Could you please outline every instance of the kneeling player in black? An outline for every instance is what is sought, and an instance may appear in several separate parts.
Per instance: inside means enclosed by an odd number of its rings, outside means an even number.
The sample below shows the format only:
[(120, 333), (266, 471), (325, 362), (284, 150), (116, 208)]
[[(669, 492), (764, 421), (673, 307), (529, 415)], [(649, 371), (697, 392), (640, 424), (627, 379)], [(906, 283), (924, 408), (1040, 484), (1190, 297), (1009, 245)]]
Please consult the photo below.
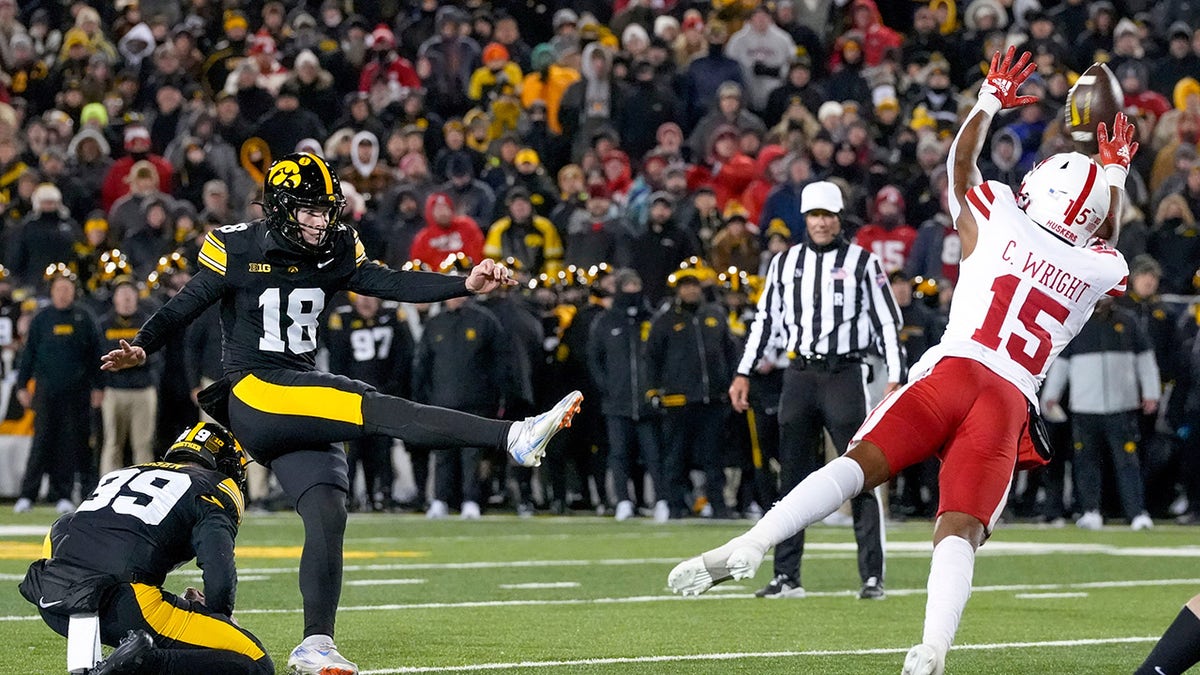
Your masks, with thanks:
[(407, 302), (434, 302), (515, 284), (505, 268), (485, 259), (464, 278), (429, 273), (391, 270), (368, 260), (356, 232), (341, 222), (340, 215), (345, 202), (336, 173), (317, 155), (296, 152), (272, 164), (264, 180), (264, 219), (221, 227), (208, 234), (199, 253), (200, 270), (179, 293), (153, 315), (130, 344), (104, 355), (102, 369), (115, 370), (141, 364), (172, 331), (186, 325), (210, 304), (221, 302), (224, 378), (200, 394), (201, 405), (215, 419), (228, 422), (253, 459), (270, 466), (285, 491), (295, 500), (306, 531), (299, 572), (305, 619), (304, 639), (288, 659), (290, 671), (304, 675), (354, 675), (358, 667), (341, 656), (333, 644), (334, 621), (342, 583), (342, 545), (346, 520), (347, 462), (342, 443), (374, 435), (387, 435), (421, 447), (498, 447), (506, 450), (523, 466), (538, 466), (551, 436), (569, 424), (583, 397), (578, 391), (567, 395), (549, 412), (517, 422), (497, 421), (384, 395), (363, 382), (314, 370), (318, 326), (328, 298), (343, 289), (388, 300)]
[[(66, 636), (71, 614), (98, 613), (101, 642), (120, 647), (89, 672), (93, 675), (128, 673), (175, 673), (187, 675), (273, 674), (273, 664), (258, 638), (232, 622), (236, 584), (234, 542), (243, 509), (246, 456), (228, 431), (217, 424), (202, 422), (186, 430), (166, 452), (163, 461), (124, 468), (102, 476), (95, 491), (72, 513), (58, 519), (47, 536), (45, 558), (33, 562), (20, 586), (21, 595), (38, 607), (43, 619), (54, 631)], [(204, 593), (192, 589), (182, 598), (161, 588), (168, 572), (194, 558), (203, 571)]]

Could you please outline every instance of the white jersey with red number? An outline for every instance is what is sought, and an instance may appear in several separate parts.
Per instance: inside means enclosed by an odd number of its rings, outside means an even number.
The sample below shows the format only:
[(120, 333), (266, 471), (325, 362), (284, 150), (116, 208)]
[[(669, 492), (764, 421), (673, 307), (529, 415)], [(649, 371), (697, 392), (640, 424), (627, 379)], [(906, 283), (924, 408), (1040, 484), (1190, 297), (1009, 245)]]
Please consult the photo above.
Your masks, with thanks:
[(1129, 269), (1121, 253), (1097, 239), (1084, 248), (1074, 248), (1037, 225), (1018, 207), (1010, 187), (997, 181), (988, 181), (969, 190), (966, 199), (978, 224), (978, 239), (972, 254), (962, 262), (943, 342), (928, 351), (912, 370), (914, 378), (933, 367), (942, 357), (957, 356), (978, 361), (1019, 388), (1036, 405), (1036, 393), (1050, 363), (1079, 332), (1101, 298), (1124, 294)]

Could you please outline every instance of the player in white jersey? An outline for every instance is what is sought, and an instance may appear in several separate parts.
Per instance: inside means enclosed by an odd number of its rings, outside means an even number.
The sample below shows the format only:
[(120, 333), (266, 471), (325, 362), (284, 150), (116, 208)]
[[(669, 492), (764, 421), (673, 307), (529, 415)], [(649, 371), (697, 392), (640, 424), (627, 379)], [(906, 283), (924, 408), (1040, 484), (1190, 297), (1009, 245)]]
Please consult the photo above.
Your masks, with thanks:
[(1104, 125), (1099, 126), (1101, 166), (1083, 154), (1067, 153), (1051, 156), (1029, 172), (1016, 196), (1004, 183), (983, 182), (975, 163), (992, 117), (1000, 110), (1037, 102), (1035, 97), (1017, 95), (1018, 88), (1035, 69), (1027, 52), (1014, 62), (1013, 47), (1003, 56), (995, 54), (978, 100), (952, 144), (948, 158), (950, 210), (963, 246), (960, 277), (945, 338), (914, 366), (911, 382), (889, 395), (870, 413), (845, 454), (809, 476), (772, 508), (750, 531), (717, 548), (679, 564), (668, 576), (669, 587), (683, 594), (698, 594), (725, 580), (753, 577), (767, 549), (833, 512), (847, 499), (879, 485), (904, 468), (936, 455), (942, 462), (938, 516), (935, 526), (923, 639), (907, 653), (902, 673), (909, 675), (940, 675), (970, 591), (976, 548), (984, 543), (1003, 507), (1015, 469), (1039, 466), (1049, 460), (1048, 447), (1039, 440), (1035, 392), (1050, 362), (1080, 330), (1100, 298), (1123, 293), (1127, 268), (1124, 258), (1101, 239), (1116, 237), (1108, 228), (1110, 204), (1118, 204), (1136, 144), (1132, 142), (1133, 128), (1119, 113), (1110, 138)]

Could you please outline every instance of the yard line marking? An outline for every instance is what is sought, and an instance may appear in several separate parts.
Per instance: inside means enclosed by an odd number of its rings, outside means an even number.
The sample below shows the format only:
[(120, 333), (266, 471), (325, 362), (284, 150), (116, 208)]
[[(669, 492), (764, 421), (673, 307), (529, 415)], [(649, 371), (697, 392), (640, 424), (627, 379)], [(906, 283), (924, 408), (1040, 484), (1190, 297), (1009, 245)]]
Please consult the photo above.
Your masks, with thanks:
[[(597, 566), (674, 565), (683, 557), (657, 557), (653, 558), (622, 558), (587, 560), (579, 559), (451, 562), (439, 563), (428, 562), (361, 564), (344, 566), (344, 572), (416, 570), (469, 570), (507, 568), (583, 567)], [(1122, 557), (1200, 557), (1200, 546), (1162, 547), (1120, 547), (1102, 544), (1067, 544), (1020, 542), (991, 542), (977, 553), (985, 556), (1069, 554), (1074, 555), (1106, 555)], [(840, 543), (826, 542), (806, 544), (806, 559), (842, 559), (856, 554), (856, 545), (852, 542)], [(887, 556), (895, 558), (928, 558), (931, 554), (931, 545), (927, 542), (893, 542), (888, 543)], [(245, 567), (239, 568), (248, 573), (267, 574), (298, 573), (298, 567)], [(176, 572), (183, 575), (200, 576), (200, 570), (191, 569)]]
[(50, 525), (35, 525), (31, 526), (23, 525), (2, 525), (0, 528), (0, 537), (14, 537), (29, 536), (44, 537), (49, 530)]
[[(754, 598), (752, 593), (707, 594), (696, 597), (686, 597), (665, 593), (660, 595), (589, 598), (506, 600), (472, 601), (451, 603), (441, 602), (407, 603), (340, 607), (338, 611), (394, 611), (420, 609), (449, 609), (530, 606), (563, 606), (652, 603), (657, 602), (703, 602)], [(1175, 586), (1194, 586), (1200, 584), (1200, 578), (1181, 579), (1130, 580), (1053, 584), (998, 585), (973, 587), (971, 592), (1055, 591), (1059, 590)], [(263, 608), (259, 609), (238, 609), (236, 614), (302, 614), (303, 608)], [(857, 590), (848, 589), (839, 591), (807, 591), (806, 598), (857, 597)], [(906, 589), (889, 589), (888, 594), (893, 596), (924, 595), (926, 588)], [(0, 616), (0, 621), (16, 621), (41, 620), (36, 615)]]
[(546, 589), (578, 588), (581, 585), (577, 582), (533, 582), (529, 583), (505, 584), (500, 584), (498, 588), (505, 589), (525, 590)]
[[(570, 667), (625, 664), (697, 661), (722, 661), (764, 658), (783, 658), (906, 654), (911, 646), (904, 647), (861, 649), (754, 652), (732, 652), (631, 657), (619, 657), (548, 661), (533, 661), (445, 666), (404, 667), (387, 669), (361, 671), (361, 675), (394, 675), (412, 673), (457, 672), (522, 668)], [(1143, 637), (1094, 638), (1067, 640), (954, 645), (952, 651), (990, 651), (1006, 649), (1058, 647), (1066, 647), (1153, 642), (1159, 640), (1159, 636)]]
[(1018, 593), (1013, 596), (1018, 599), (1050, 599), (1073, 598), (1082, 598), (1090, 596), (1085, 592), (1061, 592), (1059, 593)]
[(414, 585), (427, 583), (427, 579), (415, 578), (397, 578), (393, 579), (363, 579), (346, 581), (344, 585), (351, 586), (397, 585)]

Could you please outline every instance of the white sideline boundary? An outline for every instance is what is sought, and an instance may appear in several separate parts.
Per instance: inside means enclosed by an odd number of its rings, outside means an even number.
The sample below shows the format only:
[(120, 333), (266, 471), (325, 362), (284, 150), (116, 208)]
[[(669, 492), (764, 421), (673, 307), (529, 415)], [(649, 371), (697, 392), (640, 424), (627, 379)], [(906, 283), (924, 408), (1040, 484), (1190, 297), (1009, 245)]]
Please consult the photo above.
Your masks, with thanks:
[[(543, 668), (697, 661), (723, 661), (766, 658), (785, 658), (905, 654), (912, 646), (890, 648), (756, 652), (733, 652), (632, 657), (622, 657), (548, 661), (532, 661), (501, 663), (488, 663), (452, 666), (405, 667), (360, 671), (362, 675), (393, 675), (413, 673), (432, 673), (501, 670), (519, 668)], [(1145, 637), (1091, 638), (1086, 639), (954, 645), (952, 651), (989, 651), (1011, 649), (1066, 647), (1153, 642), (1158, 640), (1159, 636)]]
[[(665, 593), (660, 595), (584, 598), (472, 601), (449, 603), (439, 602), (387, 604), (339, 607), (339, 612), (369, 612), (438, 609), (466, 609), (529, 606), (539, 607), (654, 603), (659, 602), (710, 602), (754, 598), (752, 593), (711, 593), (696, 597), (685, 597)], [(1200, 578), (1181, 579), (1127, 580), (1062, 584), (1029, 584), (976, 586), (972, 588), (972, 593), (995, 592), (1070, 591), (1080, 589), (1126, 588), (1143, 587), (1182, 586), (1200, 586)], [(237, 616), (255, 614), (302, 614), (302, 608), (263, 608), (259, 609), (237, 609)], [(857, 590), (811, 591), (806, 593), (806, 598), (857, 597)], [(888, 589), (889, 596), (915, 596), (925, 594), (927, 589), (923, 588)], [(23, 621), (38, 621), (41, 617), (34, 615), (0, 616), (0, 622)]]

